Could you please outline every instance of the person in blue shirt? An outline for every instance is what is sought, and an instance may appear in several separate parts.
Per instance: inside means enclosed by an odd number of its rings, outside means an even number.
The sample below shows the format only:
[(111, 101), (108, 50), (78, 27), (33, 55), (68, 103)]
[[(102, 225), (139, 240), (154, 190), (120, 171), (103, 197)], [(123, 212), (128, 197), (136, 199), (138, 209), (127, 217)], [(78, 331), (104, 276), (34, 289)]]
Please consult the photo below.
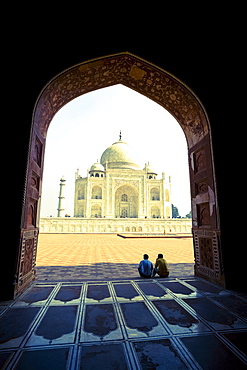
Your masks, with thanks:
[(143, 257), (144, 259), (139, 263), (138, 270), (141, 277), (146, 278), (151, 278), (153, 269), (153, 263), (148, 260), (149, 256), (146, 254), (144, 254)]

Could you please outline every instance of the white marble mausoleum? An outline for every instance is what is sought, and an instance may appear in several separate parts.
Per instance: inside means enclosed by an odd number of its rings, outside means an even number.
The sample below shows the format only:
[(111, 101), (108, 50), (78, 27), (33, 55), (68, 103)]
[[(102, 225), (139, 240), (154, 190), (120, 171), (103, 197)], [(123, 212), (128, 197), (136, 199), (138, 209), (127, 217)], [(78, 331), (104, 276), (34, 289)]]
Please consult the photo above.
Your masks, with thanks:
[(121, 131), (119, 139), (104, 151), (99, 162), (94, 163), (89, 170), (86, 177), (81, 177), (78, 169), (76, 173), (74, 204), (74, 217), (65, 217), (64, 197), (62, 193), (65, 179), (61, 179), (59, 196), (58, 217), (48, 217), (40, 219), (40, 232), (47, 233), (143, 233), (191, 233), (191, 219), (172, 219), (171, 202), (171, 177), (162, 172), (160, 180), (156, 171), (148, 164), (143, 164), (129, 145), (121, 139)]
[(122, 141), (120, 132), (119, 140), (107, 148), (103, 153), (99, 162), (94, 163), (88, 172), (87, 177), (81, 177), (78, 170), (76, 174), (74, 205), (74, 217), (97, 218), (102, 218), (113, 219), (117, 218), (146, 219), (157, 218), (162, 219), (167, 218), (171, 218), (171, 178), (163, 173), (160, 180), (158, 175), (149, 164), (141, 163), (134, 151), (126, 142)]

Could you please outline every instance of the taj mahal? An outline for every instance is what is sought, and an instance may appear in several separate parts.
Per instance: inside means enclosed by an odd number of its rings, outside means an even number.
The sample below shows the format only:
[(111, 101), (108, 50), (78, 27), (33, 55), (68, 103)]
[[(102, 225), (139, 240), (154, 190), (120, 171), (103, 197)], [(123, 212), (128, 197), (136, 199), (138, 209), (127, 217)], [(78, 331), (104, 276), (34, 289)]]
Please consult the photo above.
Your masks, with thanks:
[(143, 163), (130, 145), (122, 140), (121, 130), (119, 139), (107, 148), (102, 154), (100, 160), (94, 163), (87, 171), (87, 177), (82, 177), (77, 169), (75, 176), (74, 211), (74, 217), (65, 217), (63, 189), (65, 185), (65, 179), (61, 178), (57, 218), (40, 218), (40, 232), (114, 232), (118, 233), (125, 232), (191, 232), (191, 220), (182, 220), (172, 219), (171, 200), (171, 177), (162, 171), (161, 179), (149, 163)]
[(162, 173), (162, 179), (158, 180), (156, 172), (148, 164), (142, 165), (134, 151), (127, 143), (123, 141), (120, 134), (119, 140), (107, 148), (102, 155), (100, 161), (93, 164), (88, 172), (88, 176), (82, 178), (77, 171), (75, 185), (74, 212), (75, 217), (118, 218), (171, 218), (171, 203), (170, 199), (171, 187), (171, 180), (168, 176), (166, 180), (165, 173)]

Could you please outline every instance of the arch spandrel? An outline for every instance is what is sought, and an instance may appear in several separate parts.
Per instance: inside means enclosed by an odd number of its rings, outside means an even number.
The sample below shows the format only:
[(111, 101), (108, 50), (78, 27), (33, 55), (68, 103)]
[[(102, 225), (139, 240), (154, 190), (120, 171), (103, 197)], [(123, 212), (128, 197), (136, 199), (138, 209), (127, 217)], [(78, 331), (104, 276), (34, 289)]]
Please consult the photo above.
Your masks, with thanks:
[(122, 84), (144, 95), (162, 106), (174, 116), (184, 131), (188, 144), (189, 148), (201, 140), (210, 131), (206, 114), (199, 100), (194, 93), (177, 79), (167, 72), (140, 59), (130, 54), (124, 53), (103, 58), (99, 60), (95, 60), (77, 65), (65, 71), (48, 83), (40, 95), (35, 109), (34, 124), (39, 127), (43, 136), (46, 137), (47, 130), (54, 115), (65, 105), (75, 98), (89, 92), (102, 88), (118, 84)]

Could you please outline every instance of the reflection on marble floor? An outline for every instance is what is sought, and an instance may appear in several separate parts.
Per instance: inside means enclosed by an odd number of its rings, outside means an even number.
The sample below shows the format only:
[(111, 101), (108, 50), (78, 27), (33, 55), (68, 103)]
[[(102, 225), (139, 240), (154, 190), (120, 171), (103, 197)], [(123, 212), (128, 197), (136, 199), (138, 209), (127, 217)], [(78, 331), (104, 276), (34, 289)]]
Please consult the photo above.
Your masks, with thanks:
[(36, 282), (15, 301), (1, 302), (0, 307), (0, 369), (7, 369), (94, 369), (97, 363), (104, 369), (108, 369), (112, 366), (117, 369), (130, 369), (163, 368), (164, 364), (171, 369), (207, 369), (228, 368), (245, 369), (247, 364), (247, 331), (246, 296), (226, 290), (195, 277), (174, 278), (170, 277), (165, 279), (143, 279), (107, 281), (83, 282)]

